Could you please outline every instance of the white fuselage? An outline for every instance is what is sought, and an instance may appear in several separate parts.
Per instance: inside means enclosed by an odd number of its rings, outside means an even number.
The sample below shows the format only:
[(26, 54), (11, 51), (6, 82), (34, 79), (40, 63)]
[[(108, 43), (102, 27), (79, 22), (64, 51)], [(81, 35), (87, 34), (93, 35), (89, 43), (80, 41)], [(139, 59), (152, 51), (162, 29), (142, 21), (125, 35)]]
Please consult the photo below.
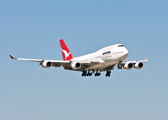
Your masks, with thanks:
[(121, 44), (114, 44), (116, 45), (112, 45), (101, 49), (93, 53), (78, 57), (72, 59), (71, 61), (76, 61), (80, 60), (78, 61), (85, 60), (94, 60), (92, 61), (99, 59), (101, 62), (102, 60), (102, 62), (98, 64), (92, 65), (86, 69), (89, 69), (87, 70), (92, 69), (101, 69), (106, 68), (112, 65), (117, 64), (120, 62), (124, 61), (127, 58), (128, 54), (128, 50)]

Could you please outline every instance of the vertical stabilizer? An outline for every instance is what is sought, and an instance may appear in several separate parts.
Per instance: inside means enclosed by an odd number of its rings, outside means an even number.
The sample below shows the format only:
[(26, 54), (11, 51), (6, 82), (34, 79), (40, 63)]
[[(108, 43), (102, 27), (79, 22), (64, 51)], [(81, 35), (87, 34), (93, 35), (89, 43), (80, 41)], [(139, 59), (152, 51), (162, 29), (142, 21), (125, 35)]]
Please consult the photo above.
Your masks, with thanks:
[(70, 61), (73, 57), (65, 43), (63, 39), (60, 39), (60, 45), (63, 58), (63, 60), (65, 60)]

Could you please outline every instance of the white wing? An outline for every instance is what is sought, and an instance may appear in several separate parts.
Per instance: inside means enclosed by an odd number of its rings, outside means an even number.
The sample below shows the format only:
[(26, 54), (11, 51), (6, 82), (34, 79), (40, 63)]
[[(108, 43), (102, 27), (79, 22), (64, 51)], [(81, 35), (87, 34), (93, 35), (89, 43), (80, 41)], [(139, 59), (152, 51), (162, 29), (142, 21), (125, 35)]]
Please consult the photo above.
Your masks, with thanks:
[(132, 61), (124, 61), (120, 63), (123, 64), (124, 64), (128, 62), (134, 64), (138, 62), (145, 62), (149, 61), (145, 56), (145, 60)]
[[(52, 66), (56, 67), (60, 67), (62, 65), (70, 64), (70, 61), (56, 60), (46, 60), (44, 61), (48, 61), (52, 63)], [(41, 65), (44, 60), (40, 59), (35, 59), (21, 58), (14, 58), (14, 57), (10, 55), (11, 59), (22, 60), (35, 62), (39, 62), (40, 64)]]
[(14, 57), (10, 55), (11, 59), (22, 60), (35, 62), (39, 62), (41, 66), (43, 61), (48, 61), (52, 63), (50, 64), (54, 67), (59, 67), (65, 65), (71, 66), (70, 65), (70, 63), (73, 62), (78, 62), (82, 65), (91, 65), (100, 63), (104, 62), (104, 61), (97, 59), (89, 61), (91, 60), (82, 60), (72, 61), (58, 60), (50, 60), (36, 59), (22, 58), (14, 58)]

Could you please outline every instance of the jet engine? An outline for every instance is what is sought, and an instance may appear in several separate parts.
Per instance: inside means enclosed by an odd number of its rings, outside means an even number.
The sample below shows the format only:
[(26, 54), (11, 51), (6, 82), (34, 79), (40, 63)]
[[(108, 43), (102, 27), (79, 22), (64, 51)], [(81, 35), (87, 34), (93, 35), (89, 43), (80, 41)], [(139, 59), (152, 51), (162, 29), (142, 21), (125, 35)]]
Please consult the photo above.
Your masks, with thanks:
[(72, 62), (71, 65), (72, 69), (80, 69), (81, 68), (81, 64), (78, 62)]
[(134, 67), (134, 68), (139, 69), (143, 68), (143, 63), (141, 62), (136, 62), (135, 66)]
[(53, 64), (49, 61), (44, 60), (42, 63), (42, 67), (46, 68), (50, 68), (52, 65)]
[(129, 70), (131, 70), (133, 66), (133, 64), (128, 62), (124, 65), (124, 69)]

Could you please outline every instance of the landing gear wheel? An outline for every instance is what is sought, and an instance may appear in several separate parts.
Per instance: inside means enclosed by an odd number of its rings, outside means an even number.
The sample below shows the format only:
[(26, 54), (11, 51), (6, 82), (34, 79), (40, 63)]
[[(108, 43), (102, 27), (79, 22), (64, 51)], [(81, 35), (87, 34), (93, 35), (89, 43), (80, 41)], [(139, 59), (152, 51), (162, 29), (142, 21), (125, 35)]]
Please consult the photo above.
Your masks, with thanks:
[(106, 73), (106, 77), (110, 77), (111, 71), (107, 70)]
[(110, 74), (106, 74), (106, 77), (110, 77)]
[(89, 73), (89, 76), (92, 76), (92, 73)]
[(91, 76), (92, 74), (92, 72), (90, 72), (90, 69), (87, 74), (87, 76)]
[(98, 69), (95, 74), (95, 76), (100, 76), (101, 74), (102, 73), (98, 72)]
[(93, 73), (89, 71), (87, 72), (88, 71), (83, 71), (82, 73), (82, 77), (85, 76), (91, 76), (92, 74)]
[(83, 71), (82, 76), (82, 77), (87, 75), (87, 73), (86, 75), (87, 71)]
[(82, 78), (84, 76), (85, 77), (87, 75), (82, 73)]

